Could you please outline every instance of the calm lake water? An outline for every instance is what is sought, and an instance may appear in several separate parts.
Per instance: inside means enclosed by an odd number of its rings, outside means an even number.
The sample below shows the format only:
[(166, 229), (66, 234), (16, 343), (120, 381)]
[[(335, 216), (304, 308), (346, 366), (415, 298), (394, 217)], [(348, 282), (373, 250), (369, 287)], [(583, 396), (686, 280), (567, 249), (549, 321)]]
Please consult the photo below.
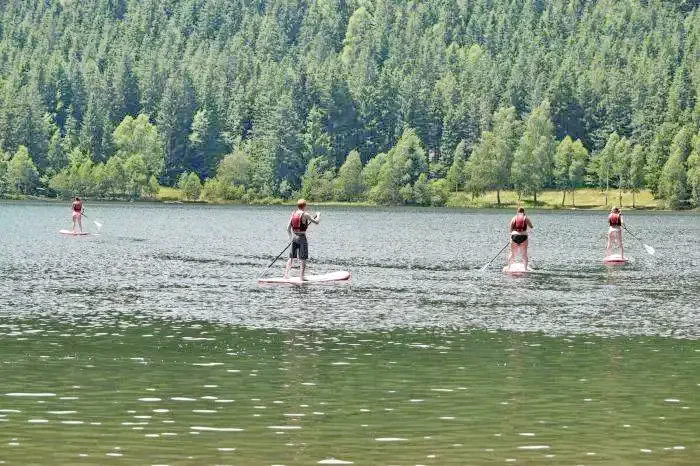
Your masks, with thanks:
[[(615, 268), (603, 266), (605, 212), (530, 212), (535, 228), (530, 250), (535, 273), (522, 278), (502, 274), (503, 255), (483, 274), (479, 269), (504, 245), (511, 212), (413, 209), (322, 208), (321, 225), (310, 227), (311, 274), (345, 269), (353, 273), (349, 284), (296, 287), (260, 287), (255, 280), (286, 243), (285, 227), (291, 208), (87, 203), (85, 226), (95, 232), (94, 218), (104, 225), (97, 237), (64, 237), (57, 230), (71, 226), (68, 204), (0, 203), (3, 240), (0, 250), (0, 464), (306, 465), (311, 464), (404, 465), (521, 464), (697, 464), (700, 453), (700, 326), (698, 307), (700, 292), (700, 218), (697, 214), (639, 213), (625, 215), (630, 229), (658, 251), (652, 258), (629, 235), (624, 238), (632, 264)], [(284, 260), (279, 260), (269, 275), (282, 275)]]

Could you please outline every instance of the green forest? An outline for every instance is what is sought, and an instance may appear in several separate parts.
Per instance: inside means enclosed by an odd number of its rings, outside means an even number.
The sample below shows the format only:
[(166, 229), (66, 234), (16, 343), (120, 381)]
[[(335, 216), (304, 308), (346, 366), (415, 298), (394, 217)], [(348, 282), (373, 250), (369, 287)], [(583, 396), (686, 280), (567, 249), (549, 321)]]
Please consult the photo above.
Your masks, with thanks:
[(488, 191), (512, 190), (534, 201), (545, 188), (572, 192), (582, 186), (633, 192), (648, 190), (670, 208), (700, 207), (700, 9), (694, 0), (7, 0), (0, 3), (0, 194), (126, 199), (153, 197), (161, 186), (178, 186), (189, 199), (251, 201), (302, 196), (314, 201), (361, 201), (382, 204), (443, 205), (452, 193), (465, 192), (477, 198)]

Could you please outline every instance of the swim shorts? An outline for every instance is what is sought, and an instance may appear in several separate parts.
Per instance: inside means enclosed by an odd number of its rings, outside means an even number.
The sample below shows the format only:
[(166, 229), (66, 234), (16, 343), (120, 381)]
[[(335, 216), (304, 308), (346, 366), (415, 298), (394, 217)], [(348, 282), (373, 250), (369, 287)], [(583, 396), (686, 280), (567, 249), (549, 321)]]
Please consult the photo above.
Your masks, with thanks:
[(516, 244), (521, 244), (528, 240), (528, 235), (516, 234), (511, 236), (512, 241)]
[(307, 239), (305, 235), (300, 235), (294, 234), (291, 247), (290, 258), (297, 258), (303, 260), (308, 260), (308, 243)]

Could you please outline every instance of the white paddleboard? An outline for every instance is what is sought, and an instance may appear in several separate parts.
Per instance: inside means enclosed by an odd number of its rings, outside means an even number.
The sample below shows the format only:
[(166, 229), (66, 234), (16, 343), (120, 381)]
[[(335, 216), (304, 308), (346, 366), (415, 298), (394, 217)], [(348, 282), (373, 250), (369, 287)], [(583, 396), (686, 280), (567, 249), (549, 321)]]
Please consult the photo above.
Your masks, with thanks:
[(629, 257), (627, 257), (623, 258), (620, 254), (612, 254), (607, 256), (606, 256), (603, 261), (604, 264), (609, 265), (623, 265), (629, 262)]
[(350, 273), (346, 271), (338, 271), (320, 275), (306, 275), (302, 282), (299, 277), (281, 278), (261, 278), (257, 281), (262, 284), (289, 284), (296, 285), (316, 283), (329, 283), (349, 280), (350, 276)]
[(514, 264), (507, 265), (503, 267), (503, 272), (509, 274), (525, 274), (533, 271), (531, 267), (525, 268), (524, 263), (512, 263)]
[(59, 233), (64, 235), (77, 236), (87, 236), (91, 234), (88, 232), (74, 232), (70, 230), (69, 230), (61, 229), (63, 230), (59, 230)]

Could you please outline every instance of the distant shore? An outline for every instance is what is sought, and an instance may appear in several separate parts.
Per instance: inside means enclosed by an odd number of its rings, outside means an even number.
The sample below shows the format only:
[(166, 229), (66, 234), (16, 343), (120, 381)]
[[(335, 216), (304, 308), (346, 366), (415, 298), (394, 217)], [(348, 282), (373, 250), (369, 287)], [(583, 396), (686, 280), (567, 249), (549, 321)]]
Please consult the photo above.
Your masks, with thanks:
[[(586, 188), (577, 190), (572, 203), (572, 193), (567, 191), (565, 201), (562, 206), (563, 191), (557, 190), (548, 190), (538, 194), (536, 204), (532, 197), (519, 199), (516, 191), (500, 191), (500, 205), (496, 191), (492, 191), (476, 198), (465, 192), (456, 192), (451, 194), (444, 207), (455, 208), (498, 208), (511, 209), (520, 206), (531, 208), (554, 210), (608, 210), (613, 206), (619, 205), (620, 198), (618, 190), (610, 190), (606, 201), (605, 193), (597, 189)], [(294, 200), (287, 200), (279, 198), (266, 198), (246, 202), (231, 200), (186, 200), (181, 191), (174, 188), (164, 188), (159, 191), (156, 200), (167, 203), (239, 204), (248, 205), (293, 205)], [(662, 201), (653, 198), (649, 191), (644, 190), (634, 194), (634, 208), (632, 192), (623, 192), (621, 207), (627, 210), (666, 210)], [(329, 200), (331, 201), (310, 201), (310, 204), (317, 206), (347, 206), (370, 207), (385, 207), (368, 201), (358, 201), (350, 202)], [(412, 207), (416, 205), (410, 204), (405, 207)]]
[[(537, 204), (531, 197), (519, 199), (515, 191), (500, 191), (500, 205), (497, 201), (496, 191), (489, 192), (477, 198), (473, 198), (470, 194), (463, 192), (452, 193), (443, 207), (476, 209), (485, 208), (497, 208), (512, 209), (519, 206), (547, 210), (608, 210), (613, 206), (619, 205), (619, 191), (609, 191), (606, 204), (605, 193), (595, 189), (580, 189), (575, 192), (574, 203), (570, 192), (567, 192), (565, 201), (562, 206), (563, 191), (553, 190), (538, 192)], [(186, 199), (182, 192), (175, 188), (163, 187), (155, 197), (137, 200), (136, 202), (160, 202), (166, 204), (249, 205), (293, 205), (294, 201), (273, 197), (257, 199), (247, 202), (236, 200), (198, 200)], [(634, 208), (632, 204), (632, 193), (627, 192), (623, 193), (621, 207), (626, 210), (667, 210), (661, 201), (655, 199), (647, 190), (634, 194)], [(386, 207), (366, 201), (347, 202), (343, 201), (310, 201), (311, 205), (320, 206)], [(6, 200), (42, 200), (62, 202), (67, 201), (61, 198), (36, 196), (16, 196)], [(103, 202), (129, 202), (129, 199), (86, 199)], [(416, 205), (406, 205), (406, 207), (413, 207)]]

